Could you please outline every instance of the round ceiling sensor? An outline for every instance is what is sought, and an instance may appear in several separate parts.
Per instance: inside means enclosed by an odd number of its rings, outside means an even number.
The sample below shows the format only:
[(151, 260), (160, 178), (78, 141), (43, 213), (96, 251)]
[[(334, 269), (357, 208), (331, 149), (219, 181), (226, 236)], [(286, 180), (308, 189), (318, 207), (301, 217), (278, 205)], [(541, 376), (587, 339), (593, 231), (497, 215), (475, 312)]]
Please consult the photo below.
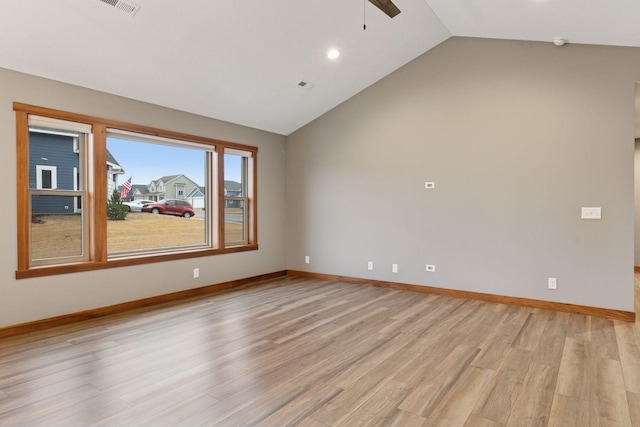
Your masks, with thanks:
[(562, 46), (566, 44), (567, 43), (567, 39), (563, 37), (554, 37), (553, 40), (554, 45), (558, 46)]

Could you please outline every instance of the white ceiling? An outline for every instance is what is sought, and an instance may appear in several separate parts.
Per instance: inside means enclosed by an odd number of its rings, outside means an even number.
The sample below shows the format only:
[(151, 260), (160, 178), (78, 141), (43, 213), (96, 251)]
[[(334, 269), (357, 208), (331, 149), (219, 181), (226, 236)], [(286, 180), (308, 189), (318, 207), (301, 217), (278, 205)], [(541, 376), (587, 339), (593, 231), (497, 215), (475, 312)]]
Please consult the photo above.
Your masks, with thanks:
[[(133, 0), (141, 7), (134, 17), (98, 0), (44, 0), (12, 1), (4, 0), (0, 17), (0, 67), (28, 73), (285, 135), (289, 134), (450, 37), (459, 36), (545, 41), (561, 36), (574, 43), (640, 46), (640, 2), (628, 0), (606, 2), (594, 0), (393, 0), (403, 13), (391, 19), (364, 0), (242, 0), (228, 1), (206, 0)], [(342, 54), (332, 62), (325, 55), (330, 48), (338, 48)], [(302, 79), (316, 84), (311, 90), (302, 89), (297, 84)], [(367, 30), (362, 29), (366, 15)]]

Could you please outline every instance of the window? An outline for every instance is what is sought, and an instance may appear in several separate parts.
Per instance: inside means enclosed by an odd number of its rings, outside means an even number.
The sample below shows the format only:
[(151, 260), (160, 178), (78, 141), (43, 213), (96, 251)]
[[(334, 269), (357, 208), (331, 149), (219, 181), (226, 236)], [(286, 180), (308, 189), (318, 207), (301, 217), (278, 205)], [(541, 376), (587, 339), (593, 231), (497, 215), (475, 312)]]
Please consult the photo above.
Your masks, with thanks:
[[(15, 277), (20, 278), (212, 255), (257, 249), (256, 192), (257, 148), (233, 143), (92, 117), (14, 103), (17, 123), (18, 183), (18, 266)], [(123, 182), (132, 182), (130, 197), (157, 201), (157, 214), (131, 211), (123, 221), (107, 220), (107, 201), (114, 191), (121, 191)]]
[[(29, 258), (31, 265), (35, 266), (84, 261), (88, 260), (88, 225), (79, 208), (86, 197), (85, 185), (78, 177), (78, 171), (85, 168), (84, 145), (91, 128), (82, 124), (31, 115), (28, 120), (28, 173), (29, 179), (27, 191), (30, 210), (30, 220), (28, 232), (31, 241)], [(50, 239), (54, 235), (59, 235), (61, 239)]]
[(57, 166), (36, 165), (36, 189), (57, 189)]
[(224, 155), (224, 197), (225, 219), (225, 241), (228, 245), (241, 244), (246, 243), (249, 238), (247, 231), (247, 208), (248, 204), (247, 191), (248, 186), (247, 173), (252, 157), (252, 153), (231, 149), (226, 149)]
[[(144, 192), (144, 196), (161, 201), (162, 205), (157, 207), (158, 216), (150, 216), (145, 212), (139, 213), (133, 212), (123, 221), (107, 221), (107, 244), (109, 257), (117, 257), (142, 251), (146, 252), (211, 247), (217, 247), (217, 242), (212, 242), (206, 230), (211, 229), (210, 216), (211, 210), (204, 209), (206, 201), (192, 210), (185, 200), (184, 193), (180, 188), (187, 188), (191, 190), (198, 188), (211, 192), (210, 179), (210, 170), (216, 147), (166, 138), (160, 138), (114, 129), (107, 129), (107, 150), (112, 157), (112, 161), (119, 166), (123, 176), (130, 177), (138, 189)], [(179, 221), (180, 217), (189, 216), (194, 212), (194, 221)], [(165, 184), (156, 186), (150, 184), (159, 181)], [(131, 227), (134, 222), (137, 226)]]

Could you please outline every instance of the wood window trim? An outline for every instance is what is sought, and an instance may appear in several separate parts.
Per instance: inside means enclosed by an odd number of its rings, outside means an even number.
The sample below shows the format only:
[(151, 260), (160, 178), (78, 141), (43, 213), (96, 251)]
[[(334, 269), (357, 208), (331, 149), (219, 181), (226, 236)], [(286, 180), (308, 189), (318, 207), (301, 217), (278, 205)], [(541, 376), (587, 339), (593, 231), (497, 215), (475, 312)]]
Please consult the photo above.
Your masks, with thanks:
[[(14, 102), (13, 107), (16, 114), (16, 140), (17, 229), (18, 257), (16, 279), (28, 278), (146, 264), (256, 250), (258, 249), (257, 236), (257, 147), (119, 121)], [(212, 236), (218, 242), (211, 242), (217, 247), (193, 249), (187, 249), (149, 254), (142, 253), (108, 260), (107, 251), (107, 232), (106, 203), (101, 202), (107, 199), (106, 190), (106, 145), (108, 128), (194, 143), (212, 147), (217, 154), (216, 173), (211, 175), (212, 188), (217, 190), (218, 201), (224, 195), (223, 156), (219, 154), (226, 148), (248, 151), (252, 153), (250, 167), (248, 207), (249, 209), (247, 229), (249, 234), (247, 244), (240, 246), (224, 247), (224, 213), (220, 216)], [(29, 114), (91, 125), (93, 137), (93, 151), (89, 153), (90, 160), (87, 173), (93, 182), (87, 198), (91, 213), (89, 221), (89, 230), (91, 242), (88, 262), (83, 262), (34, 267), (30, 265), (29, 235), (30, 231), (29, 198), (27, 189), (29, 188), (29, 143), (28, 120)], [(218, 202), (218, 216), (223, 204)]]

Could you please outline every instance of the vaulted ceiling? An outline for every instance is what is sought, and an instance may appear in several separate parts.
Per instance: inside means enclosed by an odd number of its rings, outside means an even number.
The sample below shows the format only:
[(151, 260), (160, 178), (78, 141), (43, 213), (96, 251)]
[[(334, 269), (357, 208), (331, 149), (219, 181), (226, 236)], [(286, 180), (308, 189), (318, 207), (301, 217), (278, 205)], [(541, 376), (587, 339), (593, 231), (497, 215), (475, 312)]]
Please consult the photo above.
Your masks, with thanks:
[[(207, 0), (30, 0), (4, 2), (0, 16), (0, 67), (24, 72), (285, 135), (289, 134), (452, 36), (462, 36), (551, 42), (554, 37), (564, 37), (571, 43), (640, 46), (640, 2), (628, 0), (604, 1), (590, 0), (393, 0), (402, 12), (391, 20), (366, 0), (243, 0), (229, 1)], [(331, 48), (339, 49), (340, 56), (332, 61), (326, 57)], [(133, 15), (125, 11), (128, 6), (136, 7)], [(302, 80), (309, 83), (303, 88), (299, 84)], [(109, 5), (121, 1), (121, 7)]]

